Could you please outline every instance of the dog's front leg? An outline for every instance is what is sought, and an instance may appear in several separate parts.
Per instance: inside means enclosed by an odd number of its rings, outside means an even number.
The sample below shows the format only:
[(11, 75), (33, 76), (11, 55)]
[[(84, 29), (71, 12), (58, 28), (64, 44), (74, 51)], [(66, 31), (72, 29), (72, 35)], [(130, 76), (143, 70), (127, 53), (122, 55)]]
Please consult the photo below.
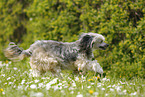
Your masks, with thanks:
[(63, 79), (63, 78), (61, 74), (61, 70), (59, 66), (56, 67), (50, 70), (53, 76), (59, 77), (59, 78)]
[(97, 60), (93, 60), (92, 62), (91, 60), (92, 69), (96, 74), (97, 72), (101, 74), (101, 77), (103, 77), (103, 70), (99, 63), (98, 64)]

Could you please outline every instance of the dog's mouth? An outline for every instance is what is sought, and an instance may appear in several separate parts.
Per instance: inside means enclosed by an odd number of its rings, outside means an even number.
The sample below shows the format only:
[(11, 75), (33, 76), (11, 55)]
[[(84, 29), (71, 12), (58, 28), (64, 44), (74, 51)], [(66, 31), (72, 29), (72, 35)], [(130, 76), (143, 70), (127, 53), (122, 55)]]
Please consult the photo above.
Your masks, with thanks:
[(99, 48), (103, 50), (107, 50), (106, 49), (109, 45), (103, 42), (104, 43), (100, 44)]
[(100, 46), (99, 48), (103, 50), (106, 50), (106, 47), (104, 47)]

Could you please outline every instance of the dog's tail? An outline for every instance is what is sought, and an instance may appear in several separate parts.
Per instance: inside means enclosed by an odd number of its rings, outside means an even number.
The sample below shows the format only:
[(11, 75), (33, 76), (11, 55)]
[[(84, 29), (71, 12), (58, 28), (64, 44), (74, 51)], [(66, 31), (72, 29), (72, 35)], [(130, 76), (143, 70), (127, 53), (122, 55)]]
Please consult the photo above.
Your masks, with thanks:
[(14, 61), (18, 61), (22, 60), (26, 57), (27, 57), (31, 56), (31, 52), (28, 48), (28, 50), (23, 50), (18, 47), (14, 42), (10, 42), (8, 47), (4, 50), (4, 53), (5, 57), (6, 57), (11, 60)]

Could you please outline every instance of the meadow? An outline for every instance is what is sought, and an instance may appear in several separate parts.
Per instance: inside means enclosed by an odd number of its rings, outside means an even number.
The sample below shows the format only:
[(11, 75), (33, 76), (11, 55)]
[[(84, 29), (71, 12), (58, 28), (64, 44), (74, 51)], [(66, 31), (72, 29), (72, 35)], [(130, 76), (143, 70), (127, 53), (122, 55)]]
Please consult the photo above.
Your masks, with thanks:
[(31, 68), (30, 68), (28, 60), (23, 60), (25, 61), (16, 62), (6, 61), (4, 62), (0, 61), (0, 97), (145, 97), (145, 80), (140, 78), (134, 78), (131, 80), (127, 80), (124, 78), (112, 78), (108, 75), (104, 76), (106, 77), (101, 78), (98, 76), (94, 76), (93, 72), (89, 72), (85, 75), (72, 74), (72, 72), (70, 71), (63, 71), (61, 75), (63, 76), (63, 79), (58, 78), (53, 76), (48, 72), (46, 75), (38, 77), (33, 77), (31, 74)]
[[(145, 0), (0, 0), (0, 57), (0, 97), (90, 97), (145, 97)], [(72, 71), (63, 71), (62, 73), (63, 79), (58, 78), (53, 76), (48, 72), (45, 76), (37, 77), (33, 77), (31, 74), (32, 70), (27, 59), (17, 62), (12, 62), (7, 59), (4, 55), (4, 51), (10, 42), (14, 42), (20, 47), (24, 48), (24, 50), (28, 49), (31, 44), (38, 40), (53, 40), (65, 42), (73, 42), (78, 40), (80, 34), (89, 32), (98, 33), (103, 35), (105, 38), (105, 42), (110, 46), (104, 51), (100, 50), (94, 51), (94, 57), (100, 64), (103, 67), (105, 76), (102, 79), (98, 76), (94, 76), (93, 72), (89, 72), (85, 75), (72, 74)]]

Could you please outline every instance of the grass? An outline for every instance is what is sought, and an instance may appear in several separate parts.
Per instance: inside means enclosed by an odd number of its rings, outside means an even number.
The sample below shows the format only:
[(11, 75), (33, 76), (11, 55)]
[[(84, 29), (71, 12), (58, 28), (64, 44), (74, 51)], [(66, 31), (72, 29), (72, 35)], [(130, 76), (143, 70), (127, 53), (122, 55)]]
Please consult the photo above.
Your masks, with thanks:
[(17, 63), (7, 61), (5, 62), (1, 62), (0, 60), (0, 97), (89, 97), (87, 96), (94, 97), (131, 97), (129, 96), (138, 97), (145, 97), (145, 80), (140, 78), (135, 78), (132, 80), (128, 80), (108, 77), (103, 78), (95, 77), (94, 78), (93, 73), (89, 72), (87, 75), (83, 76), (76, 75), (72, 74), (68, 71), (63, 71), (62, 75), (65, 79), (61, 79), (51, 76), (50, 73), (49, 73), (44, 76), (40, 77), (32, 77), (31, 74), (31, 69), (28, 63), (28, 61), (24, 60), (26, 61), (16, 62)]

